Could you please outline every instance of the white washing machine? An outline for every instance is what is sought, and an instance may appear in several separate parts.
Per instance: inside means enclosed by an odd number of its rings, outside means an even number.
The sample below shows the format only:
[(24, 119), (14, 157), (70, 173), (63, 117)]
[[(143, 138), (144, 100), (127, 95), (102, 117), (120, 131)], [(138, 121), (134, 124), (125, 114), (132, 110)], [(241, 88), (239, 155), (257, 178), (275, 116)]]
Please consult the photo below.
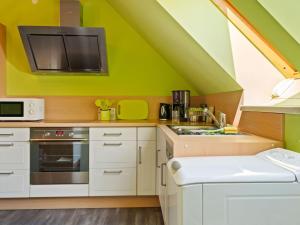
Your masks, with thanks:
[(300, 182), (300, 154), (282, 149), (272, 149), (253, 156), (196, 157), (184, 158), (175, 158), (169, 161), (168, 166), (168, 178), (167, 182), (168, 204), (168, 225), (300, 225)]

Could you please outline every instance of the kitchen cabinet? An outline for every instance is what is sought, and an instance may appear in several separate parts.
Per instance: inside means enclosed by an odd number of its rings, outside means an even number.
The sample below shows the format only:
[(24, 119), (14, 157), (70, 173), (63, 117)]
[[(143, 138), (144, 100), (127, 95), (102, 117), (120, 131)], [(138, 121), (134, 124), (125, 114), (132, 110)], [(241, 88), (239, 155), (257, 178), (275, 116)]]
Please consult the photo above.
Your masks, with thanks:
[(156, 128), (152, 127), (150, 128), (138, 128), (138, 152), (137, 181), (137, 195), (155, 195), (156, 183)]
[(167, 170), (166, 166), (168, 159), (167, 160), (166, 147), (166, 138), (163, 131), (159, 128), (157, 128), (157, 179), (157, 194), (159, 197), (162, 213), (165, 224), (167, 224), (167, 174)]
[(1, 128), (0, 131), (0, 198), (8, 198), (25, 197), (29, 197), (30, 178), (29, 165), (29, 156), (30, 152), (29, 137), (30, 135), (29, 128)]
[(90, 183), (89, 188), (90, 192), (90, 196), (121, 196), (136, 195), (137, 193), (136, 185), (137, 181), (136, 174), (137, 167), (136, 163), (137, 153), (137, 128), (117, 128), (90, 128), (90, 170), (89, 177)]

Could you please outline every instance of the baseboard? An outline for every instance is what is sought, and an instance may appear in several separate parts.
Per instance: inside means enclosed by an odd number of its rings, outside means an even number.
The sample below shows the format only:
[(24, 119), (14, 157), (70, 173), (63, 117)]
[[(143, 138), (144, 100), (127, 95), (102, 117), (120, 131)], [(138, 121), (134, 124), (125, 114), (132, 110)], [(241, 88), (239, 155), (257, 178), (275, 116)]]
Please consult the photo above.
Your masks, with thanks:
[(145, 197), (81, 197), (59, 198), (45, 198), (7, 199), (0, 199), (0, 210), (5, 210), (28, 209), (57, 209), (80, 208), (132, 208), (155, 207), (160, 207), (158, 197), (156, 196), (149, 196)]

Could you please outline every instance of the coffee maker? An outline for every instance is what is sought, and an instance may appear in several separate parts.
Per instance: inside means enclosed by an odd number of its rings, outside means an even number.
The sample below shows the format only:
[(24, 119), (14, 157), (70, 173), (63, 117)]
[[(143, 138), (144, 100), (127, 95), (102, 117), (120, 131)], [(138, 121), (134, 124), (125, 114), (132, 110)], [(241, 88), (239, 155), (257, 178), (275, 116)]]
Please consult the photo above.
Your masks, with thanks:
[(180, 121), (184, 121), (182, 122), (188, 121), (188, 110), (190, 106), (190, 91), (188, 90), (174, 90), (176, 91), (172, 91), (173, 99), (172, 110), (175, 111), (179, 111), (179, 117)]

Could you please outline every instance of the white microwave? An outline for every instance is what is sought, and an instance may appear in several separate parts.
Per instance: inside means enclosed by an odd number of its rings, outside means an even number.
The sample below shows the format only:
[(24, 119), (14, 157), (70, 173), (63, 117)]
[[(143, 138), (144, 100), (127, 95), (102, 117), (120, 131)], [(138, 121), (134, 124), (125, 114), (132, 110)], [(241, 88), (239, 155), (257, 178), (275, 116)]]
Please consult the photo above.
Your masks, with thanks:
[(30, 98), (0, 98), (0, 121), (36, 121), (44, 119), (45, 111), (44, 107), (45, 109), (44, 99)]

